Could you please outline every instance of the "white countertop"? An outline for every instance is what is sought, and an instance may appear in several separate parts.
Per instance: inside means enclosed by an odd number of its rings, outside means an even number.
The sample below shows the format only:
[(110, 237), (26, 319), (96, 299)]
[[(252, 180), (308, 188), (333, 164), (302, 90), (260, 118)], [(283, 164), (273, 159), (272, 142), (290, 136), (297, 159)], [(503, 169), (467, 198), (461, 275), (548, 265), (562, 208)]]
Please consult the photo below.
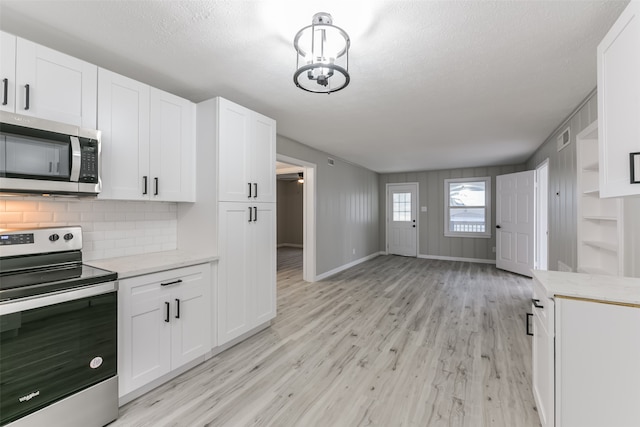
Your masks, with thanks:
[(122, 279), (147, 274), (178, 268), (216, 261), (218, 260), (218, 256), (212, 255), (201, 254), (185, 251), (176, 250), (128, 256), (90, 261), (86, 261), (85, 264), (107, 270), (118, 272), (118, 279)]
[(629, 304), (640, 304), (640, 278), (635, 278), (604, 275), (596, 275), (576, 273), (534, 270), (533, 275), (546, 289), (548, 297), (563, 296), (573, 297)]

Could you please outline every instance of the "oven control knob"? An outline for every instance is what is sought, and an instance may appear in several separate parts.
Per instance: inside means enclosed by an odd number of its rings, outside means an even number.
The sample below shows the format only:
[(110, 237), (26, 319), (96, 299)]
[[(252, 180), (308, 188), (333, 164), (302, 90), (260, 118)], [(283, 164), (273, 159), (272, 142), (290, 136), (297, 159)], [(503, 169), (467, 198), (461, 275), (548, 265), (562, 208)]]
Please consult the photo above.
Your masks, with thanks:
[(59, 240), (59, 235), (54, 233), (49, 236), (49, 240), (52, 242), (54, 242), (58, 240)]
[(74, 237), (72, 233), (66, 233), (63, 237), (65, 241), (69, 241), (70, 240), (74, 238), (72, 237)]

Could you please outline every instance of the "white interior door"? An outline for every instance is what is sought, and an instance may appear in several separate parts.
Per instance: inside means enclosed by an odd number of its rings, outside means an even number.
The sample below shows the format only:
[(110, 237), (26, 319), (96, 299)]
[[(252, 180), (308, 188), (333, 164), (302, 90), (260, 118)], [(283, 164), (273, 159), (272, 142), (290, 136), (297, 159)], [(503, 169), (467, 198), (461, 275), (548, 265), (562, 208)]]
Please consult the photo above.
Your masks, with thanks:
[(496, 244), (497, 248), (496, 261), (497, 268), (531, 277), (534, 266), (534, 239), (535, 221), (534, 208), (535, 170), (497, 176), (496, 185)]
[(417, 202), (418, 187), (417, 183), (411, 183), (409, 184), (388, 184), (387, 189), (387, 243), (388, 253), (399, 255), (417, 257)]

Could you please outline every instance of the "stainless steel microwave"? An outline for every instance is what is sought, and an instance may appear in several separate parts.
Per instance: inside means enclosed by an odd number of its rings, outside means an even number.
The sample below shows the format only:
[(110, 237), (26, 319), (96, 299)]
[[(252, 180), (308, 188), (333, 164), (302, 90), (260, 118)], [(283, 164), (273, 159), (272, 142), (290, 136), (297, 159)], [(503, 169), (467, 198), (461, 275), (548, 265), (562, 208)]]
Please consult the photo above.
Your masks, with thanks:
[(16, 114), (0, 111), (0, 193), (25, 193), (79, 195), (96, 195), (100, 192), (102, 184), (100, 179), (101, 153), (100, 131), (80, 128), (72, 125)]

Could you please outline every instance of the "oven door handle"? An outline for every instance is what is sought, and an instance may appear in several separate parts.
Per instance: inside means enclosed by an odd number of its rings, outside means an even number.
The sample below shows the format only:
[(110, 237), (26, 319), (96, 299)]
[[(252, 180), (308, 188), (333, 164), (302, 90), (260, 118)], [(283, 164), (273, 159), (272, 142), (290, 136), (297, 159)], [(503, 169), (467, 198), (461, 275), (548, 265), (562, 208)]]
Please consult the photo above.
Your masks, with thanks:
[(78, 182), (80, 174), (81, 166), (81, 149), (79, 139), (75, 136), (71, 136), (70, 139), (72, 152), (70, 178), (68, 179), (72, 182)]
[(70, 291), (66, 290), (55, 293), (37, 296), (16, 301), (10, 301), (0, 305), (0, 315), (4, 315), (39, 308), (56, 304), (85, 298), (113, 292), (118, 290), (118, 283), (114, 281), (96, 285), (94, 285)]

